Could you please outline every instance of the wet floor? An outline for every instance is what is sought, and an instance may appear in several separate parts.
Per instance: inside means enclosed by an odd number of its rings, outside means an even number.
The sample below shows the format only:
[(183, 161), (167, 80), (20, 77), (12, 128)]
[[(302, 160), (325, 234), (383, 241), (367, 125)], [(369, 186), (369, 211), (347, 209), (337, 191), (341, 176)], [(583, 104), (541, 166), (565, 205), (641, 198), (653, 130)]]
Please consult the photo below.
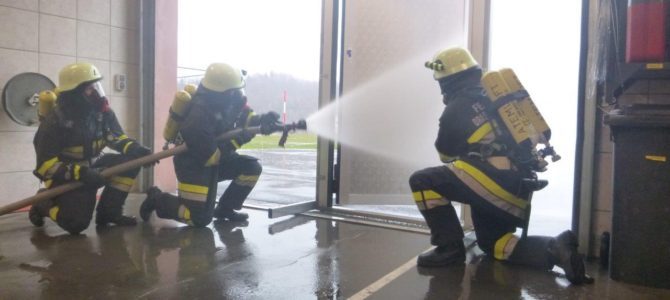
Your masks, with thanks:
[[(419, 234), (298, 216), (269, 220), (264, 211), (246, 210), (252, 215), (249, 223), (215, 223), (206, 228), (196, 229), (181, 226), (176, 222), (152, 219), (150, 223), (142, 223), (135, 227), (97, 229), (93, 225), (80, 236), (70, 236), (48, 221), (45, 228), (34, 229), (23, 212), (0, 216), (0, 299), (299, 299), (346, 299), (372, 285), (377, 287), (369, 299), (544, 299), (551, 298), (574, 299), (670, 299), (670, 290), (660, 290), (619, 283), (608, 279), (607, 272), (590, 263), (590, 271), (597, 277), (595, 285), (572, 287), (561, 274), (511, 266), (490, 260), (474, 247), (469, 252), (467, 265), (435, 270), (418, 268), (413, 264), (415, 255), (428, 248), (428, 236)], [(139, 196), (129, 200), (127, 211), (137, 211)], [(396, 274), (387, 284), (378, 285), (380, 278), (388, 278), (389, 274)]]
[[(315, 150), (282, 149), (268, 149), (266, 150), (239, 150), (240, 153), (258, 158), (263, 166), (263, 172), (258, 182), (245, 203), (262, 207), (276, 207), (299, 202), (312, 201), (316, 200), (316, 158), (317, 154)], [(557, 203), (563, 203), (562, 194), (552, 195), (543, 191), (534, 196), (533, 209), (529, 230), (529, 234), (543, 234), (556, 235), (570, 226), (571, 210), (564, 207), (556, 207)], [(362, 211), (386, 214), (399, 217), (423, 220), (413, 201), (408, 197), (407, 205), (371, 205), (349, 204), (344, 207)], [(218, 188), (218, 195), (222, 194), (228, 186), (230, 181), (220, 182)], [(456, 203), (458, 215), (460, 215), (459, 204)], [(379, 202), (383, 203), (384, 199), (380, 197)]]
[[(307, 201), (312, 201), (316, 199), (316, 150), (273, 149), (271, 150), (240, 150), (239, 153), (253, 156), (259, 159), (263, 167), (263, 171), (258, 182), (249, 196), (246, 203), (261, 206), (272, 207)], [(228, 185), (229, 181), (219, 183), (218, 192), (221, 195)]]

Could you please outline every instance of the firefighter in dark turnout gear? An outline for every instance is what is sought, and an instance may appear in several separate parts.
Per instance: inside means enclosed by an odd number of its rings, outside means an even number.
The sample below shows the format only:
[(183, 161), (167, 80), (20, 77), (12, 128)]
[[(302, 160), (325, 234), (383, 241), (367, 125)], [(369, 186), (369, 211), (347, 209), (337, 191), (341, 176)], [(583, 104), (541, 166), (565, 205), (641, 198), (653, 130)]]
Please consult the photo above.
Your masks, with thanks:
[[(278, 124), (279, 114), (272, 112), (257, 116), (247, 104), (243, 72), (226, 64), (214, 63), (207, 68), (205, 75), (191, 101), (190, 110), (180, 126), (179, 134), (190, 150), (174, 157), (174, 164), (178, 182), (178, 196), (162, 192), (156, 187), (152, 188), (139, 210), (143, 220), (148, 221), (152, 211), (156, 209), (157, 217), (177, 220), (190, 225), (201, 227), (208, 225), (213, 217), (222, 220), (243, 221), (249, 218), (247, 214), (235, 211), (241, 209), (244, 201), (255, 185), (263, 168), (255, 157), (237, 154), (236, 150), (253, 138), (252, 134), (243, 134), (233, 139), (216, 143), (215, 138), (219, 135), (233, 129), (261, 125), (261, 134), (271, 134)], [(215, 210), (214, 206), (218, 181), (233, 180), (220, 198)]]
[(486, 253), (501, 260), (550, 270), (555, 264), (563, 268), (568, 279), (577, 285), (591, 280), (585, 274), (583, 258), (577, 251), (577, 239), (571, 231), (566, 231), (554, 238), (545, 236), (531, 236), (521, 239), (514, 235), (515, 229), (523, 224), (530, 191), (521, 181), (525, 178), (535, 178), (534, 172), (522, 165), (517, 165), (505, 155), (504, 147), (500, 147), (492, 122), (494, 110), (489, 110), (490, 102), (481, 85), (482, 70), (467, 50), (460, 48), (451, 48), (439, 52), (426, 66), (434, 70), (434, 78), (439, 82), (445, 108), (439, 122), (439, 129), (435, 146), (444, 165), (421, 170), (414, 173), (409, 181), (415, 202), (431, 231), (431, 243), (437, 247), (418, 257), (418, 265), (424, 267), (439, 267), (463, 262), (465, 258), (463, 239), (464, 235), (461, 225), (451, 201), (469, 204), (479, 247)]
[[(124, 202), (138, 172), (139, 168), (112, 177), (107, 180), (99, 173), (100, 169), (108, 167), (151, 154), (150, 150), (127, 136), (122, 129), (106, 98), (100, 82), (102, 76), (96, 67), (88, 63), (76, 63), (67, 66), (59, 72), (58, 103), (41, 123), (34, 138), (37, 166), (33, 173), (42, 181), (47, 189), (72, 181), (80, 181), (84, 183), (83, 187), (37, 203), (32, 206), (29, 215), (30, 221), (37, 227), (44, 225), (44, 217), (50, 218), (61, 227), (72, 234), (78, 234), (89, 226), (96, 203), (96, 193), (99, 188), (104, 186), (96, 211), (96, 224), (105, 226), (110, 223), (118, 225), (136, 225), (135, 218), (122, 215)], [(106, 146), (120, 153), (101, 154)]]

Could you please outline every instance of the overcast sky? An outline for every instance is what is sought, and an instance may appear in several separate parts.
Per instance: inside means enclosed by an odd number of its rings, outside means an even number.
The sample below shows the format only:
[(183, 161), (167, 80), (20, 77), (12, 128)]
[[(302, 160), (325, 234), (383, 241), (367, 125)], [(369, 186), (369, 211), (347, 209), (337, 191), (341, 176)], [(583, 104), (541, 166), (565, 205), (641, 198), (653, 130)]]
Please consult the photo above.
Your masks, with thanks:
[[(307, 0), (179, 0), (178, 42), (178, 67), (205, 69), (211, 62), (224, 62), (253, 73), (266, 73), (271, 71), (291, 74), (299, 78), (317, 80), (319, 69), (320, 45), (321, 1)], [(201, 71), (187, 72), (181, 69), (180, 75), (202, 73)]]

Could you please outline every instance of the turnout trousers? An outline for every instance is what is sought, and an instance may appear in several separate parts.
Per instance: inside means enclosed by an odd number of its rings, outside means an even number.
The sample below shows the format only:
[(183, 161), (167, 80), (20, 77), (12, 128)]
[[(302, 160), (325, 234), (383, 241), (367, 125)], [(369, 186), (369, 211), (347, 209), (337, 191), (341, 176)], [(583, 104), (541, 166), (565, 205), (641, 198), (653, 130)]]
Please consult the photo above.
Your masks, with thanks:
[(196, 164), (188, 155), (181, 155), (175, 156), (174, 161), (178, 182), (178, 196), (163, 192), (156, 201), (156, 213), (161, 218), (173, 219), (197, 227), (207, 226), (212, 220), (214, 216), (214, 208), (218, 181), (233, 180), (220, 198), (216, 210), (240, 210), (243, 203), (255, 185), (262, 171), (262, 167), (256, 158), (232, 152), (221, 158), (219, 165), (209, 166), (203, 166)]
[(464, 236), (461, 224), (454, 208), (451, 204), (452, 201), (470, 205), (473, 223), (479, 247), (486, 253), (498, 259), (520, 264), (549, 268), (553, 266), (547, 250), (552, 238), (540, 236), (530, 236), (521, 240), (513, 234), (518, 226), (523, 225), (529, 192), (522, 189), (520, 173), (512, 170), (499, 170), (485, 162), (474, 160), (457, 160), (442, 166), (432, 167), (417, 171), (411, 176), (409, 181), (415, 203), (424, 217), (431, 231), (431, 244), (439, 246), (461, 241)]
[[(40, 215), (50, 218), (62, 228), (72, 234), (77, 234), (84, 230), (89, 226), (96, 203), (96, 199), (97, 189), (84, 186), (80, 188), (67, 192), (48, 200), (35, 204)], [(133, 185), (140, 168), (137, 168), (112, 177), (103, 189), (97, 208), (97, 213), (100, 217), (101, 213), (108, 216), (120, 216), (128, 193)], [(92, 168), (105, 168), (120, 164), (135, 159), (127, 155), (121, 154), (104, 154), (94, 161)], [(55, 182), (51, 187), (58, 186)], [(86, 162), (79, 162), (85, 165)]]

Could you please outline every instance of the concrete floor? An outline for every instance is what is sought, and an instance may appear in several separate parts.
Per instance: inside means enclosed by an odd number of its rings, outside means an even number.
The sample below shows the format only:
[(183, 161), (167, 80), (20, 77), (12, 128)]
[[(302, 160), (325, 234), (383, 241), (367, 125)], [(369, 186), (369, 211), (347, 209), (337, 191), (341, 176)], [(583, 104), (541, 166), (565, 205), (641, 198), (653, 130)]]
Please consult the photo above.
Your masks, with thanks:
[[(415, 266), (415, 256), (429, 247), (427, 235), (298, 216), (269, 220), (265, 211), (247, 211), (252, 216), (248, 224), (224, 222), (202, 229), (192, 229), (170, 221), (152, 219), (150, 223), (142, 223), (135, 227), (97, 229), (93, 225), (81, 236), (69, 236), (48, 220), (45, 228), (33, 228), (24, 212), (0, 216), (0, 299), (294, 299), (343, 299), (367, 294), (370, 299), (608, 299), (670, 299), (670, 290), (651, 289), (612, 281), (595, 263), (589, 263), (589, 272), (596, 277), (596, 283), (588, 286), (571, 286), (561, 274), (512, 266), (490, 260), (475, 247), (469, 250), (467, 264), (441, 269), (422, 269)], [(128, 201), (127, 211), (136, 212), (139, 203), (137, 195)]]
[[(273, 208), (289, 204), (314, 200), (316, 196), (316, 158), (317, 154), (315, 150), (278, 149), (253, 150), (242, 149), (239, 153), (252, 156), (258, 158), (263, 166), (263, 172), (260, 179), (247, 199), (246, 204), (269, 208)], [(529, 232), (531, 234), (557, 235), (565, 229), (571, 222), (571, 210), (566, 209), (565, 199), (571, 199), (571, 190), (561, 189), (557, 193), (555, 189), (555, 184), (566, 184), (552, 181), (551, 186), (534, 194), (533, 209)], [(405, 205), (395, 205), (383, 204), (383, 197), (378, 205), (369, 205), (350, 203), (342, 207), (363, 211), (379, 213), (420, 220), (424, 220), (409, 197)], [(218, 188), (219, 195), (223, 193), (231, 181), (224, 181), (219, 183)], [(457, 206), (457, 211), (460, 215), (460, 210)]]
[[(316, 195), (316, 150), (311, 150), (276, 149), (274, 150), (240, 150), (239, 153), (252, 156), (258, 158), (263, 167), (263, 171), (259, 180), (246, 201), (250, 204), (267, 207), (275, 207), (295, 203), (314, 200)], [(218, 193), (223, 193), (230, 181), (219, 182)]]

